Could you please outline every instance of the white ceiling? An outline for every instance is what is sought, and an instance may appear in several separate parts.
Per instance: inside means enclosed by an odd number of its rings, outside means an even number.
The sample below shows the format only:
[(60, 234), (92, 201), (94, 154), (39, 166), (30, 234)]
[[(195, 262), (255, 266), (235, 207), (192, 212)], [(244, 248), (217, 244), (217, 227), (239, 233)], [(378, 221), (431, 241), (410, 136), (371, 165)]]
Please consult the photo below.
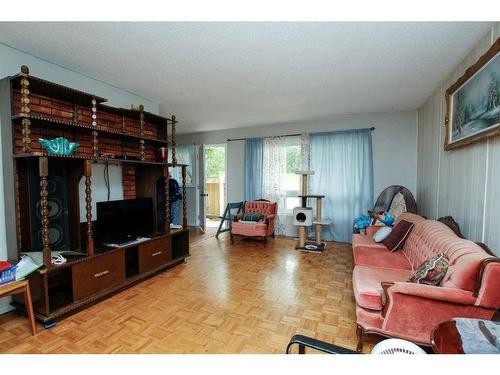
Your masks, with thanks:
[(0, 41), (36, 56), (159, 102), (162, 115), (176, 114), (180, 121), (179, 132), (192, 132), (271, 124), (348, 114), (408, 110), (416, 109), (427, 99), (445, 77), (487, 31), (491, 23), (444, 22), (440, 23), (363, 23), (343, 22), (321, 23), (151, 23), (107, 23), (0, 23)]

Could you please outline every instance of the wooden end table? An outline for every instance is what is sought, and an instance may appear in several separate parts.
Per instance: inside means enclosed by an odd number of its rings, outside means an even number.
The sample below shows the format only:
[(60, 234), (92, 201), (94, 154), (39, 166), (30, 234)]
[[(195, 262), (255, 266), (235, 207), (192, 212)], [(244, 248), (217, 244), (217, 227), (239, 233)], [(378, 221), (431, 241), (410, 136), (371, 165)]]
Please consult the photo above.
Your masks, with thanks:
[(22, 280), (0, 285), (0, 297), (11, 296), (17, 294), (24, 294), (26, 309), (32, 332), (33, 335), (36, 335), (36, 330), (34, 314), (32, 304), (30, 291), (29, 284), (27, 280)]

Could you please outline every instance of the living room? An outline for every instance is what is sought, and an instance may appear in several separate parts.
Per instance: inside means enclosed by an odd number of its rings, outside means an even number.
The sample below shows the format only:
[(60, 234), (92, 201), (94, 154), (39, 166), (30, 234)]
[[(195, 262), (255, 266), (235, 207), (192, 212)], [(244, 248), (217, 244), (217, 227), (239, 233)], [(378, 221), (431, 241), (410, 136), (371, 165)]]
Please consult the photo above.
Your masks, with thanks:
[[(298, 371), (284, 354), (332, 353), (336, 354), (396, 354), (498, 354), (500, 345), (500, 239), (495, 218), (500, 208), (497, 160), (500, 156), (500, 21), (490, 20), (491, 11), (430, 20), (425, 17), (410, 22), (404, 17), (354, 18), (297, 17), (213, 16), (213, 11), (194, 17), (151, 21), (151, 13), (133, 21), (131, 14), (97, 23), (85, 15), (79, 23), (63, 12), (57, 20), (38, 16), (0, 21), (0, 110), (2, 162), (0, 193), (0, 354), (278, 354), (284, 370)], [(249, 363), (249, 369), (259, 370), (269, 362)]]

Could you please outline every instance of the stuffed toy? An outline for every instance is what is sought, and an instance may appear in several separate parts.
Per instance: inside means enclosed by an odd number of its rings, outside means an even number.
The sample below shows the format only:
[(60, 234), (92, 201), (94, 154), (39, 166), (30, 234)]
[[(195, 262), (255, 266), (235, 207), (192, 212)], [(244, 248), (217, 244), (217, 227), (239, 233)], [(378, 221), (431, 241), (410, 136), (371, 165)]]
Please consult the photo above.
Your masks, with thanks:
[(377, 212), (371, 211), (369, 212), (371, 216), (376, 222), (377, 220), (383, 224), (387, 226), (391, 226), (394, 224), (395, 218), (395, 217), (390, 214), (386, 211), (382, 212)]

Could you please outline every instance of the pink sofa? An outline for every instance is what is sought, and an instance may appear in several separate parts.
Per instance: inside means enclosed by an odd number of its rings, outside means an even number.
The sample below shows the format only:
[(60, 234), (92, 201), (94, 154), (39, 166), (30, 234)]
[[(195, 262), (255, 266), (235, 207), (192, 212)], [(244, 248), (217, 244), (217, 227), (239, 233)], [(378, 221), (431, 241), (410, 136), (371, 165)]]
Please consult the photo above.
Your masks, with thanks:
[[(455, 317), (468, 317), (490, 319), (495, 311), (500, 305), (500, 259), (489, 254), (474, 242), (460, 238), (446, 225), (434, 220), (427, 220), (415, 214), (406, 213), (397, 218), (413, 222), (414, 226), (401, 250), (391, 253), (383, 244), (374, 242), (371, 236), (379, 227), (368, 227), (366, 234), (354, 234), (352, 243), (354, 260), (353, 282), (358, 330), (358, 350), (361, 350), (364, 334), (374, 334), (405, 339), (424, 345), (430, 345), (432, 330), (440, 323)], [(407, 282), (413, 270), (426, 260), (440, 252), (445, 253), (450, 259), (448, 270), (439, 287)]]
[[(234, 236), (237, 235), (247, 237), (256, 237), (263, 238), (265, 242), (268, 236), (274, 236), (276, 214), (277, 210), (277, 203), (264, 201), (246, 201), (244, 207), (244, 211), (236, 216), (234, 220), (231, 224), (231, 240), (233, 241)], [(244, 214), (244, 213), (257, 212), (262, 214), (265, 216), (265, 220), (256, 224), (242, 223), (239, 221)]]

